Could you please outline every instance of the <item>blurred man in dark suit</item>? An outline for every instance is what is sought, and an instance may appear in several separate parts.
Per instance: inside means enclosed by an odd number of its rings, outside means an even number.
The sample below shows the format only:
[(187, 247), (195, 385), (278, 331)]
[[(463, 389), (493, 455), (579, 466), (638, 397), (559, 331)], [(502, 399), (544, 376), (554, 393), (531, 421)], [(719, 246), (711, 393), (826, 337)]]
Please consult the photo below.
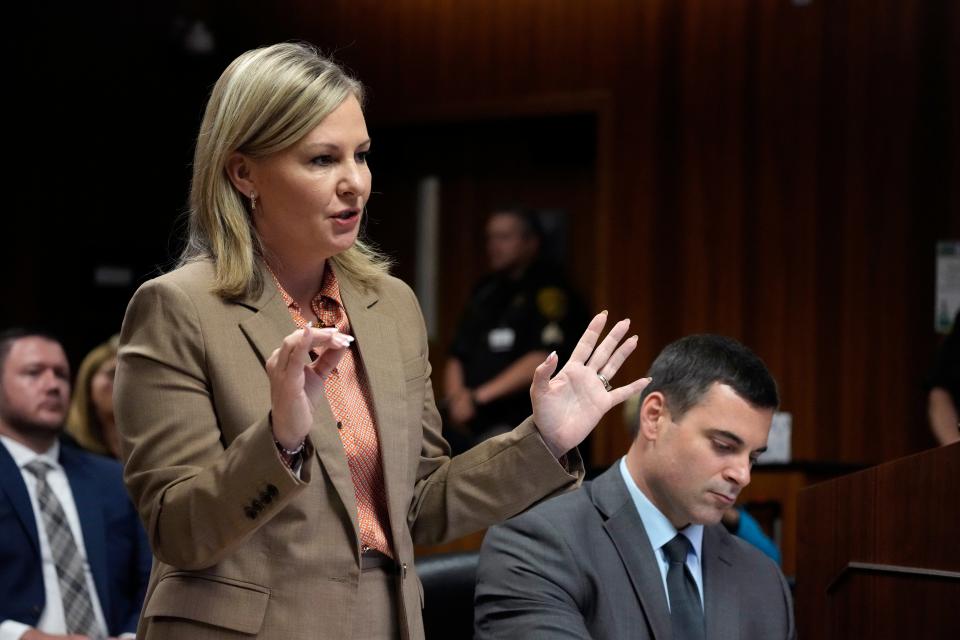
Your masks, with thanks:
[(69, 404), (70, 370), (64, 351), (56, 339), (44, 333), (12, 329), (0, 334), (0, 640), (35, 640), (82, 637), (97, 639), (116, 636), (133, 639), (150, 571), (151, 557), (147, 540), (123, 484), (120, 464), (113, 460), (87, 453), (59, 441)]

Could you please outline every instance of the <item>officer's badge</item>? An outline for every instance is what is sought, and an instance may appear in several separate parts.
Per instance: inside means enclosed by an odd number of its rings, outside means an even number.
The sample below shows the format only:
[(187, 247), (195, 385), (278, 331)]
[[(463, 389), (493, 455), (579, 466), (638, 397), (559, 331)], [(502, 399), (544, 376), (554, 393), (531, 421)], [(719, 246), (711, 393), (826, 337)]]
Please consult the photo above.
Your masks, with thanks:
[(499, 327), (490, 331), (488, 335), (488, 346), (491, 352), (498, 353), (508, 351), (512, 349), (514, 345), (516, 335), (514, 330), (509, 327)]
[(539, 313), (548, 320), (553, 321), (561, 320), (566, 316), (568, 308), (568, 303), (567, 294), (561, 289), (557, 287), (546, 287), (541, 289), (537, 292), (536, 299), (537, 306)]
[(541, 334), (541, 343), (545, 345), (557, 345), (562, 343), (564, 339), (564, 335), (562, 330), (556, 322), (549, 322), (544, 328)]

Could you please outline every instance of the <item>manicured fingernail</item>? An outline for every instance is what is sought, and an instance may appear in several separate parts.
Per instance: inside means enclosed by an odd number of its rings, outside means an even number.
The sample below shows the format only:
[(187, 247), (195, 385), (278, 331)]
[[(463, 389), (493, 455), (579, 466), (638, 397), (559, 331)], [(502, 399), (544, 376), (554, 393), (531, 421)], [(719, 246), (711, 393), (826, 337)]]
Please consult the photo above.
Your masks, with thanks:
[(605, 315), (609, 312), (605, 309), (600, 312), (603, 315)]

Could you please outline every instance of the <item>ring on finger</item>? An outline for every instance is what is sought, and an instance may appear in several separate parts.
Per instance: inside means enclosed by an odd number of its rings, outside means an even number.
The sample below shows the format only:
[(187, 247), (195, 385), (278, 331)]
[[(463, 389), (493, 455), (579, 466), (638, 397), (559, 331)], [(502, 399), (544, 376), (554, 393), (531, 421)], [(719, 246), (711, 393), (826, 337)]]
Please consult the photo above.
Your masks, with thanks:
[(603, 384), (606, 391), (610, 392), (613, 388), (611, 384), (607, 378), (601, 373), (597, 372), (597, 376)]

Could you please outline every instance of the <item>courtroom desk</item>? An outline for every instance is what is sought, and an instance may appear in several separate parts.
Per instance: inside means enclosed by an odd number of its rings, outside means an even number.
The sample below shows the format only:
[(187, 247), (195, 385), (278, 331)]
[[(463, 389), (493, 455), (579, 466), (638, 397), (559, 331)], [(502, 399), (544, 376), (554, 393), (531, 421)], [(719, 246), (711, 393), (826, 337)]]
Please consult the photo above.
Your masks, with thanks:
[(798, 632), (801, 638), (836, 640), (867, 638), (874, 640), (940, 640), (960, 638), (960, 548), (957, 544), (960, 520), (956, 507), (960, 502), (960, 443), (924, 451), (802, 490), (799, 500), (798, 570), (795, 594)]
[(781, 551), (783, 573), (788, 576), (795, 576), (797, 563), (798, 495), (801, 490), (813, 484), (863, 469), (865, 465), (841, 463), (796, 461), (798, 462), (755, 465), (751, 473), (751, 483), (741, 493), (738, 501), (759, 521), (767, 533), (774, 539)]

